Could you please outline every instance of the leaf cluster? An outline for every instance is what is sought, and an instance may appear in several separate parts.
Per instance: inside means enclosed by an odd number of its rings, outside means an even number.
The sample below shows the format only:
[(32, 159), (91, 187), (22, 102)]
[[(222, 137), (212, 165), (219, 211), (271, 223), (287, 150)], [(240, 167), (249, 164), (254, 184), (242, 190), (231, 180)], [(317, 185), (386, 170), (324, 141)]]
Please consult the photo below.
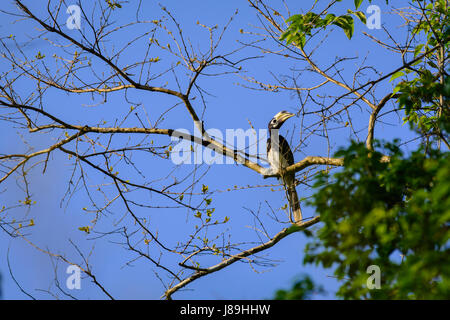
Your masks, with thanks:
[[(427, 156), (421, 149), (406, 157), (395, 144), (387, 143), (382, 146), (377, 142), (377, 148), (386, 150), (391, 158), (389, 162), (381, 162), (382, 152), (369, 152), (362, 143), (353, 142), (349, 148), (339, 151), (335, 156), (343, 156), (345, 160), (343, 170), (331, 176), (323, 172), (317, 179), (316, 184), (317, 191), (310, 203), (320, 215), (324, 225), (317, 233), (316, 238), (307, 244), (304, 262), (319, 264), (326, 268), (335, 267), (335, 275), (344, 281), (336, 295), (349, 299), (373, 298), (392, 299), (446, 299), (450, 298), (450, 256), (449, 252), (450, 196), (450, 154), (434, 151)], [(369, 290), (366, 284), (368, 277), (366, 270), (371, 264), (381, 267), (382, 279), (382, 288), (378, 290)]]
[[(443, 0), (439, 0), (425, 6), (423, 19), (414, 26), (412, 33), (416, 35), (422, 33), (426, 36), (424, 41), (416, 45), (414, 49), (414, 59), (422, 53), (423, 57), (407, 68), (398, 72), (391, 77), (391, 81), (399, 77), (404, 79), (396, 85), (393, 92), (397, 94), (399, 107), (405, 111), (404, 121), (409, 122), (410, 126), (424, 134), (432, 135), (437, 133), (442, 139), (442, 131), (449, 131), (449, 127), (444, 125), (449, 123), (450, 111), (448, 100), (450, 96), (450, 84), (446, 63), (448, 56), (450, 33), (450, 20), (449, 15), (450, 9)], [(411, 81), (406, 78), (409, 73), (414, 77)], [(432, 48), (437, 48), (434, 53)]]
[[(324, 29), (331, 25), (335, 25), (342, 29), (347, 37), (351, 39), (354, 32), (354, 21), (353, 16), (357, 17), (361, 22), (366, 23), (366, 15), (361, 11), (355, 11), (348, 9), (346, 14), (342, 15), (336, 15), (332, 13), (327, 13), (326, 10), (319, 14), (313, 12), (309, 12), (305, 14), (297, 14), (290, 17), (286, 20), (288, 27), (279, 39), (282, 41), (286, 41), (287, 44), (294, 44), (302, 48), (306, 45), (307, 37), (311, 37), (313, 29)], [(355, 8), (358, 9), (362, 2), (362, 0), (355, 0)], [(339, 0), (335, 2), (340, 2), (343, 0)]]

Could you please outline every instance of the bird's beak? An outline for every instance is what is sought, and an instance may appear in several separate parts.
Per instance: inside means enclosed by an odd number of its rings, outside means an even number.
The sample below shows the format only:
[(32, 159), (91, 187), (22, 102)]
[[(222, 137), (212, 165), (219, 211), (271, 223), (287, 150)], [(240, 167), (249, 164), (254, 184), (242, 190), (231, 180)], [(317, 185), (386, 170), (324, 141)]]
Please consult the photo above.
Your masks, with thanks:
[(277, 113), (276, 117), (278, 121), (282, 123), (286, 121), (288, 119), (294, 116), (295, 116), (295, 114), (288, 112), (283, 112), (278, 114)]

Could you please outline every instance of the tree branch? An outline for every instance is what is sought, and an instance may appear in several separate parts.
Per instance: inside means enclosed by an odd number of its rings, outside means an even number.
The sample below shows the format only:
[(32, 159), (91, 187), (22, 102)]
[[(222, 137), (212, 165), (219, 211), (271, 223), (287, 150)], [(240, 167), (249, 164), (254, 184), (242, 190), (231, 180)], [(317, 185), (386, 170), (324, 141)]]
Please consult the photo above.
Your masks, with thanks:
[(207, 275), (218, 271), (242, 259), (260, 252), (270, 248), (276, 244), (281, 240), (293, 233), (298, 232), (319, 222), (321, 217), (317, 216), (310, 220), (302, 223), (298, 225), (292, 225), (291, 227), (283, 229), (268, 241), (260, 245), (244, 251), (225, 260), (215, 265), (205, 269), (200, 270), (195, 273), (189, 277), (180, 282), (176, 285), (167, 290), (164, 295), (166, 299), (170, 300), (173, 294), (195, 280), (202, 277)]

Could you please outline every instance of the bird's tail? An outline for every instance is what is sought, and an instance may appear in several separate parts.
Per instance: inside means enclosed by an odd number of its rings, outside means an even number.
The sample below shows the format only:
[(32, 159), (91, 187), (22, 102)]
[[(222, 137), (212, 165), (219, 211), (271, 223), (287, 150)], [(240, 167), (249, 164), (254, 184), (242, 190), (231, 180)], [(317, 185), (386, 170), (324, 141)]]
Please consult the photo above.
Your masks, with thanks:
[(302, 219), (302, 214), (297, 192), (295, 186), (295, 182), (294, 182), (287, 184), (287, 192), (289, 203), (291, 210), (290, 210), (293, 216), (293, 220), (291, 215), (290, 220), (295, 224), (301, 223)]

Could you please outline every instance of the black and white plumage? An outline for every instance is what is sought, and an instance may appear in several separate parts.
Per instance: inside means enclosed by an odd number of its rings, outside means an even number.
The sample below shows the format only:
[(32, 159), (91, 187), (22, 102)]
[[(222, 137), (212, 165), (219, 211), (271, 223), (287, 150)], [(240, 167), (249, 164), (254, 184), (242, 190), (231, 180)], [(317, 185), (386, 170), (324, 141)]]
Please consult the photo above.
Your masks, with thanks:
[(302, 219), (302, 215), (299, 201), (295, 186), (295, 173), (283, 173), (283, 170), (294, 163), (294, 157), (289, 145), (285, 138), (279, 134), (279, 130), (286, 120), (295, 115), (286, 111), (281, 111), (274, 116), (268, 125), (269, 133), (269, 137), (267, 140), (267, 155), (271, 173), (272, 174), (282, 173), (281, 178), (286, 188), (289, 203), (293, 217), (293, 223), (299, 223)]

